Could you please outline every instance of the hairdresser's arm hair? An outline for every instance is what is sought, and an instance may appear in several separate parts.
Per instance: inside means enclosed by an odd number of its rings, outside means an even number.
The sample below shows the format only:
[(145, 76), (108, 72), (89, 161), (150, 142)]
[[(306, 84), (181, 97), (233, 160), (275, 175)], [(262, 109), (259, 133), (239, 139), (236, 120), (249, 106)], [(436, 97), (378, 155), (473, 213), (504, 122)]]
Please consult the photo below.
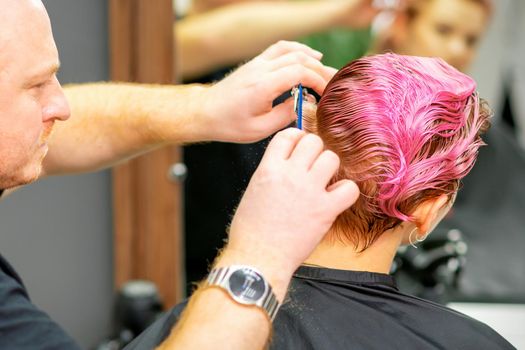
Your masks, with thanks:
[(100, 169), (142, 153), (167, 144), (178, 144), (200, 140), (207, 140), (207, 136), (201, 133), (206, 129), (197, 125), (200, 108), (198, 104), (203, 102), (199, 95), (206, 87), (198, 85), (182, 86), (163, 86), (116, 83), (96, 83), (90, 84), (67, 86), (64, 90), (71, 107), (71, 118), (65, 122), (57, 122), (49, 143), (49, 153), (45, 159), (43, 171), (45, 175), (91, 171)]
[[(200, 350), (217, 349), (219, 344), (225, 349), (247, 350), (264, 349), (271, 333), (271, 322), (265, 311), (258, 307), (241, 305), (233, 301), (222, 288), (206, 287), (202, 283), (192, 296), (183, 314), (170, 335), (158, 349), (162, 350), (183, 349), (196, 349)], [(279, 301), (283, 301), (290, 278), (289, 274), (284, 277), (281, 266), (272, 266), (272, 260), (267, 257), (263, 259), (251, 254), (249, 256), (235, 251), (230, 251), (227, 247), (217, 262), (216, 267), (238, 264), (246, 264), (255, 267), (260, 270), (271, 285)]]
[(176, 42), (178, 48), (180, 66), (179, 70), (185, 79), (190, 79), (226, 66), (235, 65), (242, 61), (253, 57), (270, 44), (278, 40), (292, 40), (309, 34), (323, 31), (336, 26), (360, 27), (367, 26), (371, 21), (376, 13), (368, 0), (344, 0), (336, 1), (319, 0), (315, 1), (262, 1), (232, 4), (209, 12), (193, 15), (178, 21), (174, 27)]

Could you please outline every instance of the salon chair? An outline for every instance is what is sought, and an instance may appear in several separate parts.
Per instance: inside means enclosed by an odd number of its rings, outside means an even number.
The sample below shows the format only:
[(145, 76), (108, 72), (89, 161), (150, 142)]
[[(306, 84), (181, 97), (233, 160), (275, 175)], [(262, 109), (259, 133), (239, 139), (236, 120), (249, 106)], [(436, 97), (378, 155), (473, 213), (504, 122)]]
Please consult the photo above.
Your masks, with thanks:
[(395, 276), (399, 288), (405, 292), (429, 300), (444, 304), (448, 302), (450, 294), (457, 289), (461, 274), (466, 262), (465, 256), (468, 250), (467, 245), (464, 241), (460, 231), (456, 229), (445, 230), (437, 228), (425, 241), (415, 246), (404, 246), (399, 248), (392, 266), (391, 273)]

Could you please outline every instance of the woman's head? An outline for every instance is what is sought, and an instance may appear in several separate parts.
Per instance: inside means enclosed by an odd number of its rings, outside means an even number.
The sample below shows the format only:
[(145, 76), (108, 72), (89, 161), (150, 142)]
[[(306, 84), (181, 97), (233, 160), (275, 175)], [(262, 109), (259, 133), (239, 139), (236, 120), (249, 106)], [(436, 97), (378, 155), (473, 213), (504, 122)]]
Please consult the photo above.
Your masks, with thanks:
[(492, 12), (492, 0), (413, 0), (405, 11), (398, 18), (390, 33), (386, 33), (386, 38), (378, 44), (378, 51), (390, 50), (399, 54), (432, 57), (440, 57), (459, 70), (464, 71), (469, 67), (476, 53), (477, 45), (487, 26)]
[(395, 227), (404, 221), (411, 221), (414, 210), (425, 201), (445, 195), (451, 200), (458, 189), (459, 182), (472, 168), (479, 148), (483, 143), (479, 135), (488, 127), (489, 111), (477, 96), (475, 82), (440, 59), (386, 54), (366, 57), (352, 62), (337, 73), (328, 85), (318, 105), (316, 118), (305, 121), (306, 129), (317, 134), (324, 140), (326, 147), (340, 156), (341, 165), (334, 181), (346, 178), (354, 180), (360, 186), (361, 196), (357, 203), (338, 217), (332, 229), (332, 234), (352, 242), (360, 248), (366, 248), (385, 231)]

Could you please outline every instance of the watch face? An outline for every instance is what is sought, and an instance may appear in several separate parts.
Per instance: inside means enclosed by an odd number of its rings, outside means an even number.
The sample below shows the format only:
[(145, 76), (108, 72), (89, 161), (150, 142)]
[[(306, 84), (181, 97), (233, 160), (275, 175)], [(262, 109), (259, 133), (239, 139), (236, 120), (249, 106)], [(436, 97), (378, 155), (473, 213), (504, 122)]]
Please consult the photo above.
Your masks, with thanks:
[(248, 268), (244, 268), (236, 271), (229, 277), (229, 286), (233, 295), (239, 302), (246, 303), (254, 303), (261, 298), (264, 294), (266, 287), (265, 281), (260, 274)]

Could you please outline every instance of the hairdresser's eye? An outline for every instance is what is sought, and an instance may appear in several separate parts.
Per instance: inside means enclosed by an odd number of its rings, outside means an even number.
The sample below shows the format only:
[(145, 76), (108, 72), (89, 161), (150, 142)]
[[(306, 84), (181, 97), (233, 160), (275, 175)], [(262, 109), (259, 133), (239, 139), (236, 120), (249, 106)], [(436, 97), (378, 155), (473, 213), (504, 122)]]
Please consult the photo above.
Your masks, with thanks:
[(39, 90), (43, 88), (49, 83), (49, 79), (44, 79), (46, 80), (36, 80), (31, 84), (30, 84), (29, 88), (32, 90)]
[(435, 26), (436, 32), (443, 36), (447, 36), (453, 33), (453, 29), (451, 26), (444, 24), (438, 24)]
[(44, 80), (46, 81), (37, 81), (30, 85), (28, 89), (28, 91), (34, 98), (39, 99), (43, 94), (46, 90), (46, 88), (49, 84), (49, 80)]
[(43, 83), (39, 83), (32, 86), (33, 89), (41, 89), (46, 86), (47, 82), (41, 82)]

